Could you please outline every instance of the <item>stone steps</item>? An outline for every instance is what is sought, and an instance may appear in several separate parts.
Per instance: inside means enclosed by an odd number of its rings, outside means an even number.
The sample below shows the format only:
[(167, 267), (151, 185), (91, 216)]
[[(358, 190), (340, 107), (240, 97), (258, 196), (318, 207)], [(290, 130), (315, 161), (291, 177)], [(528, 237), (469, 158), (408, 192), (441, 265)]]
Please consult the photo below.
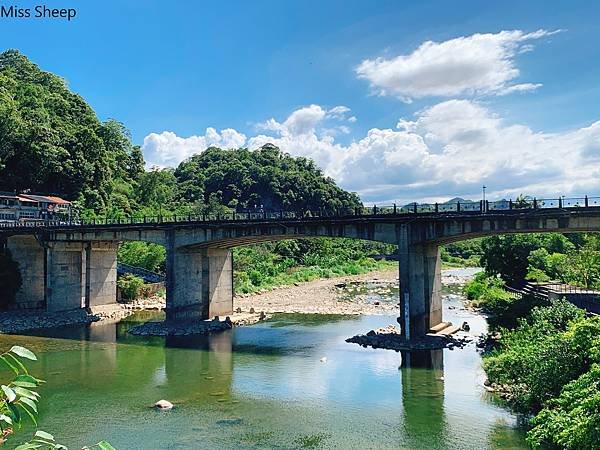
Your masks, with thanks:
[(461, 330), (461, 327), (455, 326), (450, 322), (441, 322), (441, 323), (430, 328), (428, 336), (449, 336)]
[(434, 326), (429, 329), (429, 333), (437, 333), (442, 330), (450, 326), (452, 326), (452, 323), (450, 322), (442, 322)]
[(448, 336), (457, 332), (460, 331), (461, 328), (460, 327), (451, 325), (438, 332), (437, 335), (439, 335)]

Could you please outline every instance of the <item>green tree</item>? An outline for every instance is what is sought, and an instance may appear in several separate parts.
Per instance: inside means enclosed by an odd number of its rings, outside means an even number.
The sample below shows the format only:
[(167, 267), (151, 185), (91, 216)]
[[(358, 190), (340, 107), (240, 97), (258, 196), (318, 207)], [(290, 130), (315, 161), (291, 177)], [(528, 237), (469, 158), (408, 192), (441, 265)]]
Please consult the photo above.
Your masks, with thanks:
[(481, 243), (482, 251), (481, 262), (488, 275), (499, 275), (507, 282), (521, 281), (526, 278), (530, 264), (529, 259), (531, 252), (543, 248), (549, 253), (566, 253), (576, 248), (565, 236), (555, 233), (547, 234), (514, 234), (488, 237), (483, 239)]
[(123, 263), (155, 272), (164, 273), (165, 271), (166, 249), (162, 246), (157, 244), (141, 242), (126, 242), (119, 248), (118, 255), (118, 260)]
[(221, 204), (242, 208), (262, 207), (272, 210), (303, 210), (312, 209), (343, 210), (348, 211), (361, 205), (358, 196), (347, 192), (338, 187), (332, 179), (325, 177), (312, 161), (305, 158), (295, 158), (282, 152), (275, 146), (268, 144), (253, 152), (247, 149), (227, 150), (212, 147), (180, 164), (175, 173), (178, 183), (180, 200), (196, 202), (201, 196), (204, 204), (208, 204), (212, 195), (219, 195)]
[(0, 55), (0, 148), (0, 190), (17, 191), (27, 190), (58, 194), (70, 199), (80, 199), (83, 207), (90, 207), (101, 210), (110, 204), (111, 184), (113, 177), (129, 181), (130, 175), (125, 169), (133, 152), (129, 135), (123, 125), (113, 120), (101, 123), (91, 108), (79, 95), (72, 93), (62, 79), (50, 73), (43, 71), (16, 50), (8, 50)]

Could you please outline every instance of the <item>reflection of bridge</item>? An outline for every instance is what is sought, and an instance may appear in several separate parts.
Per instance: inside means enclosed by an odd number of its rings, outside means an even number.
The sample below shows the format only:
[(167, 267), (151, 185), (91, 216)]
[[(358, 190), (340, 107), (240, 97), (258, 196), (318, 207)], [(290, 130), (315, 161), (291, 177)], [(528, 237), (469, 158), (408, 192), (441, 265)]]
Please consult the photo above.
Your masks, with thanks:
[(233, 308), (232, 267), (231, 247), (275, 240), (321, 236), (366, 239), (397, 245), (400, 264), (401, 320), (403, 331), (409, 336), (420, 335), (441, 321), (441, 267), (439, 246), (445, 243), (496, 234), (536, 232), (600, 232), (600, 198), (585, 197), (578, 199), (567, 199), (462, 203), (361, 208), (353, 211), (330, 211), (234, 213), (224, 216), (138, 217), (67, 222), (6, 222), (0, 224), (0, 234), (20, 266), (24, 282), (17, 301), (44, 305), (48, 310), (56, 311), (115, 302), (116, 282), (116, 254), (119, 243), (125, 241), (145, 241), (164, 245), (167, 250), (167, 314), (169, 318), (193, 317), (204, 318), (231, 313)]

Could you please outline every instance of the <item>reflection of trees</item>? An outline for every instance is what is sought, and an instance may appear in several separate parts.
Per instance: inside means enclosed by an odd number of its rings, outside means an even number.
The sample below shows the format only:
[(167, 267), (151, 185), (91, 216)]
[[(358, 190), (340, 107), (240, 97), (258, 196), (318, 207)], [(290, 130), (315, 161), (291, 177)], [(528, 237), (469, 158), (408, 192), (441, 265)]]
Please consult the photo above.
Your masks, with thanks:
[(433, 449), (443, 443), (446, 432), (446, 426), (444, 414), (444, 383), (441, 379), (443, 375), (443, 350), (435, 350), (431, 351), (403, 352), (401, 369), (402, 383), (402, 396), (404, 415), (404, 430), (411, 448), (422, 448)]
[(502, 420), (499, 420), (493, 424), (492, 428), (489, 434), (489, 447), (496, 449), (521, 449), (528, 448), (525, 440), (527, 427), (526, 425), (526, 421), (515, 430), (511, 425)]

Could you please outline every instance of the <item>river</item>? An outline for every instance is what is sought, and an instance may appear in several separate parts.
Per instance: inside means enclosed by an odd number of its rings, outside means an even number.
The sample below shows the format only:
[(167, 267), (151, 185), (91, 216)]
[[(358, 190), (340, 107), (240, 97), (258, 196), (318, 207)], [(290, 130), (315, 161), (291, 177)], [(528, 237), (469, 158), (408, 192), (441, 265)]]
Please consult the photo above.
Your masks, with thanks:
[[(185, 338), (154, 338), (130, 336), (126, 330), (139, 322), (157, 317), (157, 313), (140, 313), (115, 324), (102, 323), (43, 332), (43, 336), (0, 336), (3, 349), (19, 343), (36, 352), (40, 361), (29, 364), (32, 373), (48, 381), (41, 389), (39, 428), (53, 433), (60, 442), (74, 449), (106, 439), (119, 449), (277, 448), (444, 449), (526, 449), (523, 432), (518, 428), (516, 417), (495, 404), (483, 387), (484, 376), (480, 357), (473, 344), (463, 349), (403, 354), (391, 351), (367, 349), (344, 342), (347, 337), (396, 322), (393, 316), (367, 316), (276, 315), (269, 321), (207, 337)], [(468, 322), (474, 335), (486, 330), (485, 318), (464, 309), (456, 288), (445, 287), (444, 319), (457, 323)], [(176, 405), (172, 411), (157, 411), (150, 406), (159, 399), (168, 399)], [(383, 296), (379, 301), (395, 301)]]

